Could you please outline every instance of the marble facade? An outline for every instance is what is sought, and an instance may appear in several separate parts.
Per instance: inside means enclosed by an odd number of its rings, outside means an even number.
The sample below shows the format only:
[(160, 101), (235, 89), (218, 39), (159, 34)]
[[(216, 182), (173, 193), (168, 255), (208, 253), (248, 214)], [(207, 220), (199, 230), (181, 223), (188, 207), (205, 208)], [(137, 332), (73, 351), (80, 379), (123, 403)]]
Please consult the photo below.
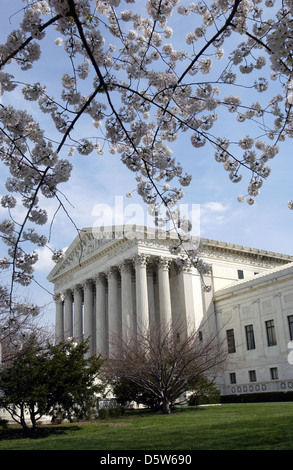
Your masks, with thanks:
[[(243, 329), (246, 325), (238, 315), (242, 307), (234, 307), (255, 302), (254, 293), (261, 299), (265, 297), (268, 284), (264, 282), (261, 291), (259, 282), (276, 271), (282, 273), (291, 267), (293, 274), (293, 257), (287, 255), (201, 238), (198, 251), (201, 258), (211, 266), (211, 273), (205, 276), (205, 283), (211, 286), (210, 292), (203, 291), (200, 276), (193, 267), (179, 268), (175, 256), (170, 253), (169, 247), (176, 239), (176, 234), (160, 234), (143, 226), (123, 226), (98, 229), (84, 228), (66, 251), (64, 259), (55, 266), (47, 278), (54, 284), (56, 307), (56, 342), (73, 336), (77, 340), (89, 337), (91, 354), (100, 354), (110, 357), (116, 348), (114, 338), (125, 338), (137, 331), (143, 332), (153, 328), (167, 328), (176, 324), (183, 325), (187, 334), (195, 329), (202, 339), (215, 332), (226, 335), (226, 330), (232, 330), (237, 340), (237, 347), (232, 361), (230, 353), (226, 373), (216, 381), (224, 395), (237, 393), (237, 387), (250, 387), (245, 372), (269, 366), (271, 355), (265, 360), (256, 352), (252, 356), (243, 346)], [(278, 352), (275, 356), (276, 361), (284, 363), (287, 359), (285, 344), (290, 334), (283, 329), (284, 338), (278, 342)], [(293, 378), (293, 365), (279, 369), (288, 382)], [(259, 314), (251, 308), (252, 316), (251, 324), (259, 320)], [(240, 380), (239, 384), (230, 384), (233, 373)], [(276, 310), (275, 322), (279, 323), (283, 314)], [(251, 357), (251, 364), (245, 365), (246, 357)], [(258, 342), (264, 333), (259, 332)]]

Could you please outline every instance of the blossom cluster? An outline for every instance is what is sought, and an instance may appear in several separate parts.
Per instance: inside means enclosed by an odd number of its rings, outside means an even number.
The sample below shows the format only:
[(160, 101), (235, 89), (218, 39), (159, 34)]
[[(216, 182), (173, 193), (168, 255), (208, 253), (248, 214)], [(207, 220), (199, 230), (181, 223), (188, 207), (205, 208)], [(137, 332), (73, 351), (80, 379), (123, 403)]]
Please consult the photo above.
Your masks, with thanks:
[(19, 352), (27, 341), (30, 341), (32, 333), (36, 331), (36, 328), (33, 322), (33, 319), (40, 314), (40, 307), (27, 301), (24, 301), (15, 296), (11, 300), (11, 294), (9, 289), (6, 286), (0, 285), (0, 323), (2, 355), (1, 359), (2, 365), (7, 364), (10, 359), (14, 358), (15, 353)]
[[(238, 199), (253, 204), (271, 170), (268, 163), (279, 152), (279, 143), (293, 135), (292, 107), (293, 103), (292, 1), (284, 0), (280, 9), (274, 0), (213, 0), (192, 2), (180, 0), (147, 0), (143, 3), (133, 0), (44, 0), (36, 1), (30, 0), (25, 2), (19, 28), (12, 31), (4, 44), (0, 45), (0, 84), (4, 95), (21, 86), (23, 98), (52, 121), (60, 137), (59, 142), (51, 141), (34, 117), (25, 110), (0, 104), (0, 157), (11, 173), (5, 185), (8, 192), (0, 202), (10, 214), (21, 201), (26, 210), (24, 222), (16, 224), (5, 219), (0, 226), (4, 242), (8, 244), (11, 262), (16, 257), (17, 277), (26, 283), (30, 277), (36, 257), (32, 251), (27, 257), (19, 247), (22, 240), (44, 247), (45, 238), (26, 224), (46, 225), (47, 215), (39, 204), (39, 196), (58, 197), (58, 185), (69, 180), (72, 167), (70, 160), (75, 148), (82, 158), (94, 152), (118, 153), (123, 163), (136, 175), (137, 191), (146, 203), (167, 206), (172, 220), (172, 209), (184, 195), (184, 187), (189, 185), (192, 179), (173, 154), (172, 143), (184, 132), (191, 144), (191, 153), (209, 145), (214, 149), (215, 160), (222, 165), (233, 183), (243, 182), (243, 174), (248, 174), (247, 195)], [(56, 80), (60, 85), (59, 97), (50, 96), (50, 83), (20, 83), (9, 68), (13, 60), (22, 72), (34, 67), (46, 45), (49, 28), (55, 29), (54, 47), (71, 69), (56, 70)], [(245, 127), (242, 137), (236, 140), (233, 134), (217, 136), (215, 129), (219, 120), (234, 119), (237, 125)], [(93, 124), (93, 132), (80, 136), (78, 123), (84, 117)], [(198, 262), (196, 252), (190, 251), (187, 256), (204, 274), (207, 269)], [(177, 27), (184, 20), (185, 37), (175, 38)], [(68, 146), (69, 150), (67, 160), (61, 155)], [(60, 259), (56, 251), (53, 259)], [(258, 135), (252, 135), (256, 128)]]

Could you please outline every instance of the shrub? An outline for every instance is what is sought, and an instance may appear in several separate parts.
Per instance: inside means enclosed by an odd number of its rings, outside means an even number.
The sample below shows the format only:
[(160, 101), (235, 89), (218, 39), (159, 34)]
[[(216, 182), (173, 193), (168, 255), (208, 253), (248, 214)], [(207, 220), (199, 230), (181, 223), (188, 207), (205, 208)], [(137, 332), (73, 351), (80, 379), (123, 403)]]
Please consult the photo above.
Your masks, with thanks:
[(206, 377), (202, 376), (198, 380), (193, 392), (188, 401), (188, 405), (192, 406), (206, 404), (211, 404), (220, 403), (220, 391), (216, 387), (213, 381), (208, 380)]
[(0, 428), (4, 429), (2, 430), (7, 430), (8, 428), (8, 420), (0, 418)]
[(109, 408), (109, 417), (113, 418), (117, 418), (121, 416), (124, 412), (124, 411), (123, 407), (116, 407), (114, 408)]
[(124, 408), (122, 407), (113, 407), (108, 409), (102, 408), (100, 409), (98, 414), (100, 419), (114, 418), (118, 418), (124, 414)]
[(102, 408), (100, 408), (98, 414), (100, 419), (106, 419), (110, 416), (109, 415), (108, 409)]

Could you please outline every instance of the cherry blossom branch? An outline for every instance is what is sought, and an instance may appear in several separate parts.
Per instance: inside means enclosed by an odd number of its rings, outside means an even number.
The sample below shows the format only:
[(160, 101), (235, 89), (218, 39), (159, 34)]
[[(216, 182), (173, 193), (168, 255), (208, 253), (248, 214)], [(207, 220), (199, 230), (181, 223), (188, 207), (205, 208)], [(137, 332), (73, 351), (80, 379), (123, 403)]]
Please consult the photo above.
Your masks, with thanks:
[[(150, 103), (167, 114), (171, 117), (175, 119), (181, 124), (194, 131), (196, 131), (203, 137), (207, 139), (210, 143), (223, 150), (232, 158), (242, 166), (248, 170), (252, 171), (250, 167), (246, 164), (240, 160), (235, 157), (235, 155), (231, 153), (220, 144), (216, 142), (215, 138), (210, 135), (199, 130), (191, 125), (187, 122), (176, 115), (169, 109), (163, 106), (156, 102), (155, 102), (154, 98), (150, 98), (134, 89), (119, 83), (112, 83), (112, 86), (117, 88), (124, 89), (138, 96), (144, 100)], [(253, 172), (259, 176), (261, 176), (257, 171)]]
[[(34, 37), (30, 36), (16, 49), (12, 52), (0, 62), (0, 69), (3, 67), (20, 52), (26, 48), (31, 41), (35, 39)], [(59, 14), (55, 16), (41, 26), (39, 27), (39, 31), (42, 32), (52, 24), (59, 20), (63, 16)]]
[[(112, 102), (108, 88), (108, 87), (92, 53), (85, 36), (82, 25), (79, 19), (77, 12), (75, 8), (74, 0), (68, 0), (71, 15), (76, 25), (82, 42), (100, 81), (100, 85), (102, 86), (107, 98), (110, 107), (126, 137), (134, 151), (143, 161), (145, 170), (153, 188), (165, 207), (169, 209), (169, 205), (164, 196), (159, 189), (156, 184), (150, 173), (149, 166), (148, 162), (140, 155), (134, 143), (124, 125), (121, 119)], [(172, 216), (172, 212), (173, 211), (169, 210), (173, 224), (179, 238), (180, 246), (183, 246), (184, 240), (179, 232), (173, 217)], [(193, 263), (196, 267), (199, 262), (200, 264), (200, 259), (194, 260), (193, 258)], [(204, 283), (202, 274), (201, 276), (202, 281), (206, 289), (208, 288)], [(188, 252), (184, 249), (187, 256), (190, 257)]]
[[(89, 46), (83, 31), (82, 25), (78, 17), (75, 7), (74, 0), (67, 0), (70, 7), (70, 12), (73, 18), (78, 29), (79, 34), (83, 44), (100, 81), (100, 85), (106, 93), (108, 102), (118, 122), (126, 137), (133, 149), (135, 153), (139, 154), (134, 143), (125, 127), (122, 122), (120, 117), (115, 108), (111, 100), (107, 85)], [(152, 179), (147, 166), (146, 162), (144, 161), (146, 171), (148, 172), (151, 181), (158, 195), (161, 195), (156, 185)], [(165, 204), (164, 198), (162, 197), (163, 204)]]
[[(59, 140), (54, 141), (45, 137), (38, 124), (25, 110), (15, 110), (13, 106), (0, 106), (0, 115), (3, 125), (1, 158), (8, 167), (12, 176), (7, 183), (8, 192), (17, 191), (24, 199), (27, 215), (22, 224), (15, 221), (9, 205), (15, 203), (13, 196), (5, 195), (1, 206), (8, 208), (11, 226), (0, 223), (1, 230), (9, 247), (9, 251), (16, 258), (25, 234), (24, 228), (28, 221), (39, 223), (32, 215), (40, 191), (46, 197), (55, 197), (68, 216), (57, 186), (69, 179), (72, 164), (59, 158), (69, 139), (78, 145), (77, 151), (85, 156), (96, 148), (100, 154), (100, 141), (108, 142), (111, 152), (118, 151), (124, 164), (137, 175), (137, 190), (145, 202), (156, 202), (156, 208), (163, 206), (168, 209), (183, 196), (182, 188), (170, 187), (169, 182), (176, 179), (181, 186), (187, 186), (191, 179), (190, 175), (183, 176), (183, 170), (173, 157), (169, 142), (173, 142), (181, 131), (191, 131), (190, 142), (196, 148), (209, 144), (215, 148), (215, 160), (223, 164), (233, 182), (240, 181), (240, 168), (249, 170), (251, 178), (248, 188), (249, 197), (257, 195), (263, 179), (267, 178), (270, 169), (264, 163), (277, 154), (277, 142), (293, 135), (292, 107), (293, 103), (293, 84), (290, 60), (292, 60), (292, 19), (289, 0), (283, 0), (281, 9), (274, 8), (275, 20), (267, 22), (262, 19), (261, 0), (257, 3), (247, 0), (199, 2), (177, 7), (177, 14), (188, 16), (191, 12), (201, 16), (193, 33), (187, 31), (186, 44), (192, 46), (190, 56), (187, 49), (178, 51), (165, 39), (173, 34), (166, 21), (175, 11), (177, 0), (154, 0), (145, 2), (149, 18), (144, 18), (135, 10), (118, 10), (120, 0), (92, 3), (88, 0), (50, 0), (49, 5), (45, 0), (41, 2), (28, 1), (20, 28), (10, 35), (1, 49), (0, 77), (2, 89), (9, 92), (21, 84), (24, 100), (37, 101), (42, 112), (49, 113), (57, 129), (62, 135)], [(45, 29), (54, 24), (65, 40), (64, 49), (73, 67), (73, 76), (67, 73), (62, 76), (62, 104), (47, 96), (44, 87), (21, 83), (3, 70), (14, 58), (22, 70), (28, 69), (39, 57)], [(271, 72), (268, 65), (262, 78), (257, 75), (267, 61), (257, 52), (261, 49), (270, 56), (272, 70), (282, 78), (277, 85), (283, 89), (266, 104), (254, 103), (250, 106), (233, 93), (220, 99), (221, 87), (240, 87), (263, 92), (268, 88), (267, 73)], [(210, 130), (218, 117), (216, 108), (234, 112), (237, 121), (250, 120), (252, 126), (261, 130), (262, 136), (245, 136), (237, 141), (222, 137), (216, 138)], [(100, 126), (98, 136), (87, 138), (73, 135), (83, 114), (90, 114), (96, 127), (104, 120), (106, 132)], [(226, 60), (218, 80), (209, 80), (213, 55), (221, 61), (225, 51)], [(85, 99), (80, 92), (78, 79), (88, 79), (93, 68), (95, 76), (92, 90)], [(237, 80), (238, 73), (247, 74), (253, 71), (254, 75), (242, 84)], [(235, 39), (238, 32), (242, 42), (237, 46), (225, 39), (231, 34)], [(42, 25), (42, 15), (51, 12), (53, 17)], [(169, 221), (178, 226), (171, 208), (168, 212)], [(186, 76), (203, 75), (185, 84)], [(84, 61), (75, 68), (76, 57), (82, 57)], [(233, 152), (229, 144), (238, 146), (243, 150)], [(98, 93), (103, 94), (102, 104), (95, 99)], [(274, 141), (272, 146), (262, 141), (264, 137)], [(109, 43), (108, 34), (114, 35), (114, 45)], [(123, 28), (123, 21), (132, 22), (132, 26)], [(54, 43), (62, 46), (63, 39), (58, 37)], [(224, 42), (228, 49), (219, 49)], [(217, 48), (214, 55), (211, 46)], [(15, 258), (14, 271), (18, 262)]]
[(237, 12), (238, 7), (241, 2), (241, 0), (235, 0), (234, 3), (233, 7), (230, 14), (225, 23), (212, 38), (208, 41), (206, 43), (195, 57), (190, 64), (185, 70), (178, 80), (177, 85), (179, 85), (198, 60), (202, 55), (216, 40), (229, 26), (231, 26), (233, 18)]

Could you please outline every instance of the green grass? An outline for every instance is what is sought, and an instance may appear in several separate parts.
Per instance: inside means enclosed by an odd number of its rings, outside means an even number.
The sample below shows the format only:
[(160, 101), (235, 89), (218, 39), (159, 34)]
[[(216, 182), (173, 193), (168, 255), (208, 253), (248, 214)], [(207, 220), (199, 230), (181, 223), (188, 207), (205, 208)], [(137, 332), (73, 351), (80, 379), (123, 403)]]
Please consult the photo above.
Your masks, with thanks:
[(116, 419), (91, 423), (85, 423), (54, 425), (42, 427), (41, 433), (34, 438), (25, 438), (20, 429), (10, 426), (8, 430), (0, 432), (0, 450), (153, 450), (293, 450), (293, 403), (265, 403), (263, 404), (236, 404), (182, 409), (170, 415), (143, 413), (130, 414)]

